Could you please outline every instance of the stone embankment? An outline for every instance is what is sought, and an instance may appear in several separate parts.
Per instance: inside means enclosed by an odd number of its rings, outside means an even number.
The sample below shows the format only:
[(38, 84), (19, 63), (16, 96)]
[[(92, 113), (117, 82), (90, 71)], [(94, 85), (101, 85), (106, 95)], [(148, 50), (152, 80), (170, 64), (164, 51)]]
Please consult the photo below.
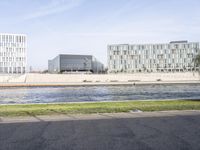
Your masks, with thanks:
[(69, 85), (109, 85), (130, 84), (148, 84), (159, 83), (157, 84), (164, 83), (199, 83), (200, 78), (198, 73), (194, 73), (190, 72), (192, 73), (146, 73), (124, 74), (34, 74), (32, 73), (20, 75), (0, 75), (0, 86), (38, 86)]

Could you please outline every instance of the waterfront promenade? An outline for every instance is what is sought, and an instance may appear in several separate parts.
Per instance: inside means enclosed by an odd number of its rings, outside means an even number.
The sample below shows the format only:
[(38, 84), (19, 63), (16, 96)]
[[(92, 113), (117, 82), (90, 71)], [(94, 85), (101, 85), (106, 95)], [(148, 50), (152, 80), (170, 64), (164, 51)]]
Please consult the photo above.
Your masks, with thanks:
[(199, 83), (200, 79), (198, 73), (186, 72), (188, 73), (146, 73), (124, 74), (34, 74), (32, 73), (20, 75), (14, 74), (16, 75), (0, 75), (0, 86), (60, 86), (71, 85), (69, 86), (76, 85), (119, 85), (140, 84), (154, 84), (181, 83)]
[(130, 150), (134, 149), (143, 150), (182, 150), (180, 149), (196, 150), (200, 150), (200, 111), (170, 111), (168, 112), (123, 113), (113, 114), (104, 114), (82, 115), (72, 115), (46, 116), (34, 116), (26, 118), (0, 118), (0, 150), (14, 150), (18, 149), (23, 150), (61, 150), (65, 149), (82, 150)]

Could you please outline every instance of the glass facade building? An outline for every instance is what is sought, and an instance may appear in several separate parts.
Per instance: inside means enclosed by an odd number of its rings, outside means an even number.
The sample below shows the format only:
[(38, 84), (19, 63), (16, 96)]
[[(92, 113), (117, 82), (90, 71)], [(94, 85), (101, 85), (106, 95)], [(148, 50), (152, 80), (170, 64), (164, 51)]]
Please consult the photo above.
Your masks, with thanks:
[(22, 34), (4, 34), (0, 33), (0, 73), (12, 73), (10, 74), (19, 73), (25, 73), (26, 71), (26, 54), (27, 46), (26, 35)]
[(142, 44), (132, 45), (126, 44), (108, 45), (108, 72), (110, 73), (125, 72), (129, 73), (140, 72), (180, 72), (195, 71), (198, 69), (195, 65), (193, 61), (193, 60), (197, 54), (200, 54), (199, 44), (198, 42), (176, 41), (172, 41), (172, 42), (165, 44)]
[(49, 73), (57, 73), (70, 72), (74, 71), (78, 72), (83, 71), (89, 71), (95, 73), (101, 73), (104, 71), (104, 67), (103, 64), (98, 61), (94, 56), (90, 55), (73, 55), (65, 54), (61, 54), (59, 55), (53, 59), (48, 61), (48, 69)]

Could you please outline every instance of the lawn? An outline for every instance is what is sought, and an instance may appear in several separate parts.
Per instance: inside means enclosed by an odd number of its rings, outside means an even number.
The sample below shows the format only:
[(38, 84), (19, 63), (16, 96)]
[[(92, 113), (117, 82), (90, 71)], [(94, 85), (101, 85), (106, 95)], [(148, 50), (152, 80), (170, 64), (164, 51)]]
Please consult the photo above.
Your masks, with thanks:
[(156, 111), (177, 110), (200, 110), (200, 100), (194, 100), (196, 101), (190, 100), (168, 100), (164, 101), (135, 101), (113, 102), (96, 102), (80, 103), (48, 104), (31, 104), (9, 105), (0, 105), (0, 115), (1, 117), (6, 116), (28, 116), (43, 115), (64, 114), (81, 114), (102, 113), (109, 113), (126, 112), (137, 109), (144, 111)]

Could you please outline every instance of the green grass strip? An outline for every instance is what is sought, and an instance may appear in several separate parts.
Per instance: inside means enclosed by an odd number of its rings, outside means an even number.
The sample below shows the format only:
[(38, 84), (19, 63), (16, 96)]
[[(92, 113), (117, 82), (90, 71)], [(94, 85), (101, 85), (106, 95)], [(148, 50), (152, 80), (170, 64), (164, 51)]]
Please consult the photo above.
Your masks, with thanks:
[(81, 114), (102, 113), (113, 113), (124, 112), (128, 112), (131, 110), (138, 109), (144, 111), (156, 111), (177, 110), (200, 110), (200, 100), (194, 100), (196, 101), (190, 100), (168, 100), (164, 101), (135, 101), (113, 102), (98, 102), (78, 103), (46, 104), (31, 104), (9, 105), (0, 105), (0, 115), (1, 117), (10, 116), (30, 116), (43, 115), (64, 114)]

